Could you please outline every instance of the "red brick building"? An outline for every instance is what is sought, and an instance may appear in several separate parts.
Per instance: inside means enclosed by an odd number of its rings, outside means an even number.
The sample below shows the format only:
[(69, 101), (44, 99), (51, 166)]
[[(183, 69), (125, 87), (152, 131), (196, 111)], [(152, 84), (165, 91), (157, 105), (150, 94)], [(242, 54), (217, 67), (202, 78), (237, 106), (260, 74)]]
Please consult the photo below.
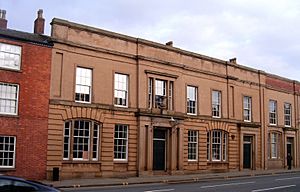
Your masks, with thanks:
[(51, 57), (51, 44), (48, 37), (43, 35), (44, 27), (44, 20), (42, 17), (42, 9), (38, 13), (38, 17), (35, 22), (34, 33), (28, 33), (7, 29), (7, 21), (5, 18), (5, 11), (1, 10), (0, 15), (0, 97), (0, 173), (19, 176), (34, 179), (44, 179), (46, 175), (47, 139), (47, 135), (50, 81)]

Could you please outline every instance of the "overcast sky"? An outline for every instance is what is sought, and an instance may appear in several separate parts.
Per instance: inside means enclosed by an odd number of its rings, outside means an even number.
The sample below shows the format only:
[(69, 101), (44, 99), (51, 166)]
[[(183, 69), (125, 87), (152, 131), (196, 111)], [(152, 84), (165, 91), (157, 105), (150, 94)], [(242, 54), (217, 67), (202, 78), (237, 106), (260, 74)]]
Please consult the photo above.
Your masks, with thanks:
[(38, 9), (43, 9), (46, 22), (46, 34), (50, 35), (50, 22), (54, 17), (128, 35), (162, 43), (172, 40), (175, 47), (217, 58), (225, 60), (236, 57), (239, 64), (258, 69), (292, 79), (300, 81), (300, 0), (294, 0), (150, 0), (146, 1), (140, 0), (0, 0), (0, 8), (7, 11), (8, 28), (30, 32), (33, 32), (33, 22), (36, 17)]

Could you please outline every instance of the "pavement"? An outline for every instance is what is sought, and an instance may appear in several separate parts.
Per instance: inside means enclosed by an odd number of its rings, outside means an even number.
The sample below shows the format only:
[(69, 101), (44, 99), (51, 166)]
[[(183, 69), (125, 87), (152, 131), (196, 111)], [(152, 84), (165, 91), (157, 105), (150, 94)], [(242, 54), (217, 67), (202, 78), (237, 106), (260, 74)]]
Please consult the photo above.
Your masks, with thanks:
[(89, 187), (98, 187), (111, 186), (124, 185), (143, 184), (166, 183), (184, 183), (205, 181), (212, 180), (228, 179), (232, 178), (243, 177), (250, 177), (267, 175), (286, 174), (290, 174), (300, 172), (300, 168), (289, 170), (286, 169), (266, 170), (252, 170), (234, 171), (219, 173), (199, 173), (195, 174), (173, 175), (162, 175), (142, 176), (138, 177), (118, 178), (88, 178), (90, 179), (82, 178), (68, 180), (54, 181), (42, 181), (42, 182), (53, 186), (57, 188), (66, 188)]

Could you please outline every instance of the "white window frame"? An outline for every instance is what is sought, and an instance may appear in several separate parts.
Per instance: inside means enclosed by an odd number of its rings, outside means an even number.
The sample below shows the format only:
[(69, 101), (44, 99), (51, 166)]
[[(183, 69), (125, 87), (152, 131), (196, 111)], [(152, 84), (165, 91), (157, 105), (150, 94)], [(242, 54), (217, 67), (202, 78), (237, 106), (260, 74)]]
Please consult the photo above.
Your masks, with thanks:
[[(0, 114), (9, 115), (17, 115), (18, 113), (19, 94), (19, 85), (15, 84), (0, 82)], [(1, 106), (7, 102), (15, 102), (15, 107), (14, 105), (15, 112), (12, 112), (2, 111), (3, 107), (4, 109), (5, 107)], [(5, 89), (2, 87), (6, 87), (6, 91), (8, 87), (15, 87), (16, 89), (15, 97), (13, 98), (11, 98), (6, 95), (10, 94), (11, 97), (13, 93), (5, 92), (1, 89)]]
[[(98, 161), (99, 159), (99, 151), (100, 127), (101, 129), (100, 124), (94, 121), (92, 121), (84, 119), (73, 119), (75, 120), (66, 121), (64, 125), (64, 135), (63, 156), (63, 160), (83, 161), (87, 161), (91, 160), (94, 161)], [(84, 147), (82, 150), (82, 156), (83, 157), (79, 158), (78, 157), (74, 158), (74, 154), (75, 138), (83, 138), (88, 139), (87, 145), (88, 149), (84, 155)], [(77, 120), (80, 127), (80, 122), (83, 122), (85, 127), (85, 123), (88, 122), (89, 124), (88, 131), (89, 136), (83, 135), (75, 135), (75, 123)], [(95, 133), (95, 127), (96, 125), (98, 130), (96, 136), (94, 135)], [(94, 151), (94, 146), (97, 145), (96, 147), (96, 151)], [(96, 152), (96, 157), (93, 156), (94, 152)], [(65, 130), (68, 129), (68, 132)], [(79, 129), (78, 132), (80, 134)], [(96, 143), (93, 142), (96, 141)]]
[(277, 101), (275, 100), (269, 100), (269, 124), (272, 125), (277, 125)]
[[(93, 131), (92, 129), (93, 133), (92, 139), (91, 143), (92, 141), (92, 147), (91, 151), (92, 159), (93, 161), (97, 161), (99, 158), (99, 139), (100, 129), (100, 125), (96, 123), (93, 123)], [(97, 129), (96, 135), (95, 133), (96, 127)], [(96, 155), (96, 157), (94, 157), (94, 152)], [(96, 152), (94, 148), (94, 147), (96, 147)]]
[[(198, 159), (198, 131), (196, 130), (188, 130), (188, 161), (197, 161)], [(190, 158), (192, 157), (194, 156), (194, 158)], [(193, 152), (194, 151), (196, 152)]]
[[(197, 115), (197, 87), (193, 86), (187, 86), (187, 103), (186, 101), (187, 107), (187, 114), (190, 115)], [(194, 101), (194, 106), (192, 106), (192, 105)], [(194, 112), (193, 110), (194, 108)]]
[(244, 96), (243, 99), (243, 118), (245, 122), (251, 122), (252, 120), (252, 97), (248, 96)]
[(68, 121), (69, 122), (65, 122), (64, 127), (64, 132), (63, 136), (64, 138), (63, 155), (63, 160), (69, 160), (70, 158), (70, 154), (71, 150), (70, 150), (71, 134), (72, 126), (72, 122)]
[[(125, 74), (117, 73), (115, 73), (114, 80), (114, 105), (120, 107), (128, 107), (128, 84), (129, 76)], [(117, 103), (118, 99), (123, 99), (125, 100), (125, 104), (119, 104)], [(117, 94), (118, 96), (120, 92), (122, 94), (120, 95), (125, 95), (125, 97), (117, 97)], [(122, 82), (122, 81), (125, 77), (125, 82)], [(125, 83), (125, 89), (123, 88), (124, 86)]]
[(212, 117), (215, 118), (221, 118), (222, 106), (222, 96), (221, 91), (215, 90), (213, 90), (212, 93)]
[[(91, 149), (90, 149), (91, 131), (91, 122), (89, 121), (81, 120), (77, 120), (78, 122), (78, 133), (80, 134), (81, 131), (79, 130), (83, 130), (83, 134), (88, 128), (88, 131), (89, 135), (88, 136), (84, 134), (85, 135), (75, 135), (75, 122), (74, 120), (74, 125), (72, 126), (73, 130), (73, 146), (72, 148), (73, 160), (78, 161), (88, 161), (90, 158), (90, 153)], [(74, 147), (77, 143), (77, 147), (79, 148), (79, 146), (83, 146), (83, 148), (82, 150), (78, 149), (76, 150), (78, 154), (82, 153), (82, 157), (74, 157)], [(80, 129), (80, 122), (84, 121), (84, 125), (83, 129), (82, 126)], [(87, 146), (87, 152), (84, 148), (85, 143)], [(79, 143), (80, 139), (83, 139), (84, 141), (84, 142)], [(88, 122), (89, 123), (88, 127), (86, 127), (86, 123)], [(78, 142), (75, 142), (75, 139), (78, 138)], [(86, 157), (85, 158), (85, 153), (88, 156)], [(87, 139), (87, 143), (85, 140)]]
[(227, 156), (228, 150), (228, 133), (222, 130), (212, 130), (208, 132), (207, 133), (207, 161), (218, 162), (226, 162), (228, 158)]
[[(10, 69), (15, 70), (20, 70), (21, 64), (21, 60), (22, 48), (21, 46), (4, 43), (0, 43), (0, 68)], [(14, 62), (13, 63), (13, 64), (10, 63)]]
[(292, 117), (292, 113), (291, 115), (292, 111), (292, 107), (290, 103), (284, 103), (284, 123), (285, 127), (291, 127)]
[[(128, 138), (129, 126), (124, 124), (117, 124), (115, 125), (114, 134), (114, 161), (127, 161), (128, 159)], [(119, 138), (120, 134), (119, 132), (123, 132), (118, 130), (120, 128), (126, 128), (126, 137), (120, 137)], [(125, 155), (126, 156), (122, 158), (122, 154), (124, 154), (124, 152), (122, 151), (116, 150), (116, 147), (118, 150), (119, 143), (120, 141), (122, 145), (119, 145), (123, 148), (121, 149), (125, 149)], [(115, 156), (119, 156), (120, 154), (121, 158)], [(125, 148), (124, 147), (124, 142), (125, 144)], [(117, 134), (117, 138), (116, 136)]]
[[(92, 87), (92, 83), (93, 73), (92, 69), (81, 67), (77, 66), (79, 67), (76, 67), (75, 93), (75, 102), (84, 103), (91, 103)], [(85, 98), (84, 96), (84, 100), (80, 99), (82, 94), (88, 95), (88, 101), (85, 100)], [(82, 72), (91, 73), (84, 76), (82, 75), (81, 77), (80, 74), (78, 74)], [(88, 89), (87, 94), (86, 91), (80, 91), (77, 89)], [(79, 94), (79, 99), (77, 99), (77, 94)]]
[(270, 155), (271, 159), (280, 159), (280, 145), (279, 147), (280, 143), (280, 138), (281, 134), (274, 132), (272, 132), (268, 135), (270, 135), (270, 139), (269, 137), (270, 143)]
[(174, 106), (174, 100), (173, 96), (174, 92), (174, 82), (169, 80), (159, 79), (151, 77), (149, 77), (148, 80), (148, 107), (149, 109), (156, 108), (163, 108), (169, 110), (173, 110)]
[[(0, 145), (4, 145), (2, 150), (0, 152), (4, 154), (5, 153), (13, 153), (13, 157), (12, 157), (13, 162), (12, 163), (14, 164), (10, 165), (0, 165), (0, 168), (15, 168), (15, 164), (16, 148), (16, 137), (14, 136), (9, 136), (1, 135), (0, 137), (3, 137), (3, 143), (0, 143)], [(9, 149), (9, 146), (13, 145), (13, 150), (8, 149), (7, 151), (6, 147), (7, 149), (7, 145)], [(6, 138), (10, 139), (9, 140), (8, 144), (7, 142), (6, 144)], [(12, 137), (13, 139), (13, 143), (10, 142), (11, 139)], [(4, 161), (4, 157), (0, 157), (0, 161), (3, 158)], [(6, 160), (11, 159), (11, 158), (6, 158)]]

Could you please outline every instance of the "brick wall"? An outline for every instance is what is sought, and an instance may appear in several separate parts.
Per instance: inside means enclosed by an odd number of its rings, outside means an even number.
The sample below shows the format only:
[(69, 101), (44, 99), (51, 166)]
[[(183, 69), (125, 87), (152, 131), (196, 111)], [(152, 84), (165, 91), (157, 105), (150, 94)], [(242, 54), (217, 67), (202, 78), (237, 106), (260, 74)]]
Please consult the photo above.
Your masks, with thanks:
[(0, 115), (0, 135), (5, 135), (16, 136), (16, 150), (15, 169), (0, 170), (1, 173), (29, 178), (32, 179), (44, 179), (46, 176), (46, 164), (47, 142), (47, 133), (49, 101), (51, 57), (51, 48), (22, 42), (12, 41), (1, 39), (0, 42), (2, 42), (22, 46), (22, 55), (21, 70), (19, 71), (0, 69), (0, 82), (14, 83), (19, 85), (19, 94), (18, 115), (16, 116)]

